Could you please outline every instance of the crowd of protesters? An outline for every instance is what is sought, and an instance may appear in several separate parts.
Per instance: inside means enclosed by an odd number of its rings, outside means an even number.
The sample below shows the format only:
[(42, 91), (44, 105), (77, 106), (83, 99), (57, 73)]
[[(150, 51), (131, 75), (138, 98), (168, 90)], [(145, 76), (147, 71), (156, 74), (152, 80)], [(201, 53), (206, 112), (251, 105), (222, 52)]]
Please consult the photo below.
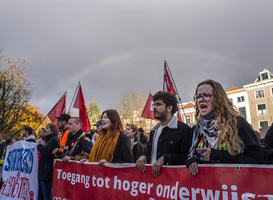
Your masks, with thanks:
[[(237, 163), (260, 164), (264, 163), (264, 157), (261, 145), (251, 126), (240, 114), (234, 107), (228, 98), (222, 86), (218, 82), (211, 80), (207, 80), (202, 82), (197, 86), (194, 97), (196, 113), (195, 117), (197, 123), (192, 128), (177, 119), (175, 115), (178, 109), (178, 102), (176, 96), (171, 93), (160, 91), (153, 95), (153, 100), (154, 104), (153, 109), (154, 117), (159, 122), (151, 129), (149, 134), (144, 133), (143, 129), (133, 124), (127, 124), (124, 131), (120, 117), (117, 111), (112, 109), (106, 110), (102, 113), (101, 119), (95, 125), (97, 129), (92, 129), (87, 133), (83, 133), (81, 119), (77, 117), (72, 117), (68, 114), (63, 114), (57, 117), (57, 126), (51, 123), (40, 129), (38, 134), (39, 138), (37, 141), (33, 133), (33, 129), (29, 127), (24, 127), (22, 134), (25, 141), (38, 143), (39, 163), (38, 177), (39, 183), (39, 199), (52, 199), (52, 191), (53, 167), (54, 159), (58, 158), (65, 162), (72, 160), (80, 161), (80, 163), (91, 162), (97, 162), (99, 166), (108, 163), (135, 163), (140, 172), (146, 172), (145, 164), (152, 164), (152, 174), (155, 178), (160, 175), (160, 170), (163, 165), (186, 165), (189, 171), (193, 175), (199, 174), (198, 164), (203, 163)], [(12, 140), (6, 141), (6, 144), (0, 143), (0, 165), (2, 168), (5, 152), (5, 146), (11, 145), (19, 139), (14, 137)], [(265, 141), (269, 146), (269, 148), (273, 148), (273, 128), (271, 127), (268, 132)]]

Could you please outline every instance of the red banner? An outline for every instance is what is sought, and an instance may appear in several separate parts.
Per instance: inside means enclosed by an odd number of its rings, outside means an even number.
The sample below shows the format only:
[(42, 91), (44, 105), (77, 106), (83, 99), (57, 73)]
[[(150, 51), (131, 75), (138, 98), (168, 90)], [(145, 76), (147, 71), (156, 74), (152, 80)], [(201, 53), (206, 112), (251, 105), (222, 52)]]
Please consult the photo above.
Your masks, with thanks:
[(167, 166), (162, 167), (161, 173), (156, 179), (152, 175), (152, 165), (146, 166), (146, 172), (142, 173), (132, 164), (123, 165), (121, 164), (109, 164), (106, 166), (98, 166), (94, 163), (81, 164), (75, 161), (65, 163), (57, 159), (54, 166), (53, 195), (53, 200), (96, 199), (102, 200), (109, 199), (123, 199), (154, 200), (163, 199), (186, 200), (232, 200), (265, 199), (273, 199), (273, 188), (271, 184), (273, 176), (273, 165), (210, 165), (200, 165), (198, 175), (192, 176), (188, 171), (185, 166)]

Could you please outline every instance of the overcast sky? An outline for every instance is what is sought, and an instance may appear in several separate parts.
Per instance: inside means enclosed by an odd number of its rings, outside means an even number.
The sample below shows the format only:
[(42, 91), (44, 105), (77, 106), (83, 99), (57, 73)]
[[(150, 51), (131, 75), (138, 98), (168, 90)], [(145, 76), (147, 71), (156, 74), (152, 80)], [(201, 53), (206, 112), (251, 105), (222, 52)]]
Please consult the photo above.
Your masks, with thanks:
[(41, 114), (46, 114), (54, 105), (59, 98), (67, 91), (67, 110), (70, 104), (78, 82), (81, 81), (86, 104), (94, 97), (103, 110), (117, 104), (120, 96), (132, 91), (138, 91), (147, 93), (162, 90), (163, 80), (163, 65), (165, 59), (170, 68), (183, 102), (192, 100), (196, 86), (200, 82), (209, 78), (220, 82), (226, 90), (233, 86), (241, 87), (245, 84), (252, 83), (265, 67), (273, 72), (273, 0), (181, 0), (177, 1), (167, 0), (90, 0), (86, 1), (66, 0), (43, 1), (39, 0), (0, 0), (0, 48), (4, 57), (14, 60), (21, 58), (27, 60), (25, 72), (34, 89), (30, 104), (39, 106)]

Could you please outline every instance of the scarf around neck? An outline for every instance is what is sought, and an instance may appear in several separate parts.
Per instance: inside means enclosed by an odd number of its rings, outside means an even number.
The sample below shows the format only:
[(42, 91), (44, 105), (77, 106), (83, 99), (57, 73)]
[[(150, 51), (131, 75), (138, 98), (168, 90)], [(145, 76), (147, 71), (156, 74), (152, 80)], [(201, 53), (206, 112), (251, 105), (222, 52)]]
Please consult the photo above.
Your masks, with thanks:
[(117, 142), (119, 137), (122, 133), (118, 132), (116, 132), (115, 136), (113, 136), (109, 133), (101, 133), (98, 137), (91, 151), (89, 159), (89, 162), (97, 162), (103, 159), (110, 163), (113, 161), (113, 157)]
[(219, 131), (215, 129), (215, 114), (213, 109), (212, 111), (205, 115), (201, 115), (199, 119), (199, 122), (196, 129), (194, 130), (194, 134), (199, 134), (202, 138), (203, 136), (204, 141), (208, 143), (207, 146), (207, 147), (212, 148), (217, 148), (218, 134)]

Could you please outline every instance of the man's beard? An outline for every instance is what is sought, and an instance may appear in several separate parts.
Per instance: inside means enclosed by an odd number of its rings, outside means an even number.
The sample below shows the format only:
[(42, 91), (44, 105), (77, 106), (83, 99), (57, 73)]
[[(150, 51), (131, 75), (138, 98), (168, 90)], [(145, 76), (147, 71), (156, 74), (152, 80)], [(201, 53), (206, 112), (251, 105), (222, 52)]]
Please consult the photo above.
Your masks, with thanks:
[(164, 121), (166, 119), (167, 115), (167, 110), (162, 111), (160, 114), (158, 111), (154, 111), (160, 115), (156, 116), (154, 114), (154, 118), (160, 120), (160, 121)]

